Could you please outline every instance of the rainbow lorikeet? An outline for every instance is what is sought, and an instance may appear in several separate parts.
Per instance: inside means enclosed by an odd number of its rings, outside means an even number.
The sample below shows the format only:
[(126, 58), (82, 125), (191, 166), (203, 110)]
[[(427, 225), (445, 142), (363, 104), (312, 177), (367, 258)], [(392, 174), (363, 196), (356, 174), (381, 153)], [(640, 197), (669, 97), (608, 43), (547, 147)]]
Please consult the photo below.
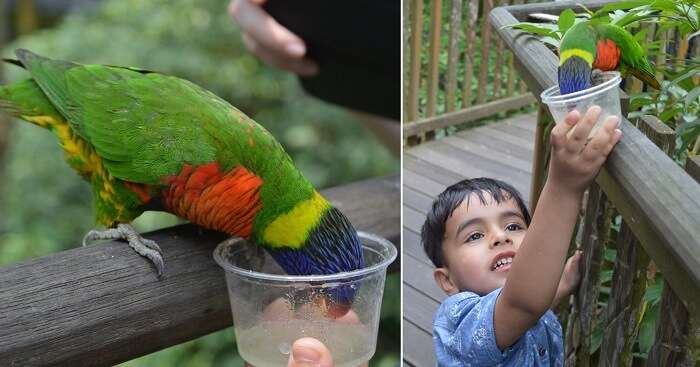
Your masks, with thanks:
[[(159, 73), (132, 68), (97, 65), (86, 65), (49, 59), (19, 48), (16, 53), (19, 60), (6, 60), (23, 67), (32, 75), (30, 79), (0, 87), (0, 110), (54, 132), (63, 148), (68, 164), (92, 185), (97, 222), (110, 228), (104, 231), (90, 231), (84, 240), (125, 238), (137, 252), (153, 261), (160, 276), (164, 266), (161, 251), (153, 241), (143, 238), (128, 224), (146, 210), (168, 211), (203, 227), (250, 239), (268, 251), (286, 272), (298, 275), (327, 274), (358, 269), (364, 266), (361, 244), (353, 227), (345, 216), (322, 197), (297, 169), (280, 144), (261, 126), (224, 100), (188, 81)], [(339, 300), (349, 302), (353, 295), (349, 292)]]
[(592, 70), (597, 69), (603, 71), (609, 71), (619, 69), (623, 75), (630, 73), (642, 81), (657, 89), (661, 89), (659, 83), (655, 78), (653, 68), (648, 62), (645, 52), (641, 46), (628, 31), (616, 25), (596, 23), (588, 21), (584, 21), (576, 24), (567, 30), (561, 41), (559, 50), (560, 60), (558, 74), (560, 91), (562, 95), (572, 93), (592, 87)]

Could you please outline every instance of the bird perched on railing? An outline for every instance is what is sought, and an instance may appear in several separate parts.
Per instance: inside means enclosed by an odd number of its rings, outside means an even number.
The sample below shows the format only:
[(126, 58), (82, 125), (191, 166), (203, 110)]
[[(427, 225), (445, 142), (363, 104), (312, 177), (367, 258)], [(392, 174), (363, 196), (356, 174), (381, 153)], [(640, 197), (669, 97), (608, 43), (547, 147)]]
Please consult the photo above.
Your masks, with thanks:
[(592, 71), (596, 69), (603, 71), (620, 70), (621, 74), (625, 75), (629, 73), (656, 89), (661, 89), (659, 84), (654, 75), (654, 69), (647, 60), (645, 51), (629, 32), (619, 26), (588, 21), (584, 21), (574, 25), (565, 32), (560, 43), (559, 53), (560, 61), (558, 73), (560, 91), (562, 95), (572, 93), (592, 87)]
[[(358, 269), (364, 266), (361, 245), (353, 227), (345, 216), (322, 197), (298, 170), (282, 147), (264, 128), (222, 99), (188, 81), (159, 73), (135, 68), (80, 64), (49, 59), (21, 49), (15, 52), (19, 60), (5, 60), (26, 68), (32, 78), (17, 83), (0, 87), (0, 111), (53, 131), (65, 151), (67, 163), (92, 185), (97, 223), (111, 228), (89, 231), (83, 242), (104, 239), (125, 239), (134, 250), (152, 261), (161, 275), (164, 267), (162, 252), (156, 243), (141, 236), (128, 224), (146, 210), (163, 210), (177, 215), (203, 227), (250, 239), (268, 251), (288, 274), (328, 274)], [(340, 295), (340, 301), (350, 301), (352, 293)]]

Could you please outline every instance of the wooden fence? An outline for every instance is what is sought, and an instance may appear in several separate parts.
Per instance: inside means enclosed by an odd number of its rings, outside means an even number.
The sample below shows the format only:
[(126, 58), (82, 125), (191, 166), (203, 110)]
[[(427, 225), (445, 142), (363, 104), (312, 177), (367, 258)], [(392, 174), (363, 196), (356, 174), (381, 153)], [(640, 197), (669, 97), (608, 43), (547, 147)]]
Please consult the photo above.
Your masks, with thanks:
[[(566, 366), (628, 366), (635, 365), (662, 366), (700, 366), (700, 330), (697, 318), (700, 314), (700, 183), (700, 158), (689, 159), (685, 170), (666, 155), (673, 147), (676, 133), (653, 116), (646, 116), (636, 121), (638, 128), (625, 118), (620, 125), (624, 135), (585, 197), (580, 222), (571, 248), (580, 247), (584, 252), (581, 285), (571, 304), (559, 309), (559, 317), (566, 330)], [(527, 20), (530, 13), (545, 13), (557, 15), (566, 8), (576, 8), (576, 2), (567, 1), (555, 3), (518, 5), (496, 8), (490, 15), (491, 23), (517, 60), (515, 64), (533, 94), (537, 96), (546, 88), (556, 84), (558, 60), (552, 51), (534, 37), (504, 26)], [(649, 311), (650, 305), (644, 294), (652, 284), (657, 272), (663, 273), (663, 293), (654, 341), (647, 358), (634, 358), (633, 348), (638, 335), (643, 314)], [(546, 169), (547, 126), (554, 123), (546, 108), (540, 104), (534, 166), (533, 193), (538, 194), (541, 189)], [(607, 302), (600, 303), (599, 298), (604, 278), (612, 279)], [(590, 9), (595, 10), (612, 1), (595, 1), (583, 2)], [(681, 40), (677, 49), (679, 57), (687, 51), (687, 43)], [(630, 91), (639, 90), (639, 85), (632, 81), (627, 85)], [(598, 340), (594, 332), (596, 324), (601, 326), (602, 334)], [(615, 249), (616, 255), (613, 259), (605, 255)], [(537, 198), (535, 194), (530, 200), (535, 206)], [(599, 343), (596, 353), (590, 352)], [(621, 223), (614, 221), (620, 215)]]
[(492, 36), (492, 29), (488, 25), (486, 16), (494, 6), (527, 2), (526, 0), (453, 0), (447, 3), (440, 0), (405, 0), (404, 5), (404, 136), (409, 144), (432, 139), (436, 130), (452, 126), (476, 121), (503, 112), (513, 111), (533, 103), (535, 99), (527, 90), (526, 83), (515, 73), (513, 53), (505, 49), (503, 40)]
[[(212, 253), (215, 245), (226, 238), (223, 234), (204, 230), (188, 224), (144, 234), (159, 243), (166, 256), (167, 266), (164, 279), (158, 281), (152, 266), (122, 242), (112, 242), (78, 248), (0, 268), (0, 366), (109, 366), (196, 338), (232, 325), (232, 319), (223, 270), (214, 263)], [(400, 179), (398, 175), (386, 178), (372, 179), (322, 191), (331, 202), (346, 214), (357, 229), (379, 234), (398, 245), (400, 234)], [(400, 262), (397, 258), (390, 269), (397, 272)]]

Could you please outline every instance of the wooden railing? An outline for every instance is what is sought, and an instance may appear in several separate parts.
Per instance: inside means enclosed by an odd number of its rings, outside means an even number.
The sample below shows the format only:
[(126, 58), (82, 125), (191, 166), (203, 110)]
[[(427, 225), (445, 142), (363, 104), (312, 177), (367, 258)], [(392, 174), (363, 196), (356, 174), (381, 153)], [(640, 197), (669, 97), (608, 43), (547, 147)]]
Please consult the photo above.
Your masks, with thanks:
[[(122, 242), (112, 242), (78, 248), (0, 268), (0, 366), (109, 366), (189, 340), (232, 325), (231, 313), (223, 270), (213, 262), (212, 253), (215, 246), (227, 237), (222, 234), (204, 230), (192, 225), (182, 225), (144, 234), (157, 242), (165, 252), (166, 268), (164, 279), (158, 280), (152, 266)], [(321, 191), (329, 200), (348, 216), (357, 229), (379, 234), (398, 245), (400, 234), (400, 179), (396, 176), (368, 180)], [(397, 272), (400, 262), (397, 258), (390, 269)]]
[[(558, 310), (566, 335), (566, 366), (629, 366), (644, 363), (644, 359), (633, 357), (633, 347), (639, 332), (639, 323), (648, 305), (644, 295), (657, 270), (663, 274), (664, 284), (655, 341), (645, 362), (649, 366), (687, 366), (700, 365), (700, 330), (697, 319), (700, 314), (700, 206), (699, 161), (697, 157), (688, 160), (687, 172), (667, 156), (675, 139), (674, 132), (654, 117), (648, 116), (637, 121), (639, 128), (625, 118), (621, 124), (623, 136), (587, 193), (572, 248), (580, 247), (585, 255), (581, 265), (582, 281), (572, 303)], [(557, 83), (558, 60), (554, 53), (535, 37), (504, 26), (527, 20), (530, 13), (547, 13), (557, 15), (566, 8), (577, 8), (575, 1), (519, 5), (494, 9), (490, 15), (493, 27), (515, 55), (518, 71), (534, 95), (538, 97), (544, 89)], [(547, 136), (543, 133), (553, 121), (546, 108), (540, 105), (534, 163), (536, 168), (531, 201), (535, 204), (545, 176)], [(604, 256), (606, 247), (616, 250), (610, 293), (605, 305), (598, 304), (603, 265), (607, 260)], [(602, 341), (596, 353), (591, 353), (594, 325), (601, 323), (602, 327)], [(589, 1), (583, 3), (592, 11), (612, 1)], [(623, 218), (618, 229), (613, 220), (618, 214)]]
[[(492, 29), (487, 25), (488, 17), (484, 16), (495, 6), (507, 4), (528, 2), (523, 0), (454, 0), (450, 2), (449, 18), (443, 12), (443, 0), (406, 0), (404, 20), (405, 89), (404, 94), (404, 136), (409, 145), (432, 139), (436, 130), (456, 125), (469, 123), (504, 112), (513, 111), (534, 103), (534, 98), (526, 89), (526, 85), (514, 71), (514, 59), (511, 52), (505, 49), (502, 39), (492, 39)], [(430, 15), (428, 29), (424, 31), (424, 17)], [(442, 42), (442, 34), (448, 34), (446, 43)]]

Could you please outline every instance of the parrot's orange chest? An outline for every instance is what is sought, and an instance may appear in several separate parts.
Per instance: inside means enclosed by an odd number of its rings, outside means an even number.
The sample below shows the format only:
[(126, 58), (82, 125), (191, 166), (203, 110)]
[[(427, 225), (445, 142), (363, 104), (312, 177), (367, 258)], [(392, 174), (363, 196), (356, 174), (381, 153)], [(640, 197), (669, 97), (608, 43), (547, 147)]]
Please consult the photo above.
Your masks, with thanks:
[(594, 68), (604, 71), (609, 71), (614, 70), (618, 67), (620, 60), (620, 49), (612, 40), (606, 39), (600, 39), (596, 45), (596, 57), (593, 64)]

